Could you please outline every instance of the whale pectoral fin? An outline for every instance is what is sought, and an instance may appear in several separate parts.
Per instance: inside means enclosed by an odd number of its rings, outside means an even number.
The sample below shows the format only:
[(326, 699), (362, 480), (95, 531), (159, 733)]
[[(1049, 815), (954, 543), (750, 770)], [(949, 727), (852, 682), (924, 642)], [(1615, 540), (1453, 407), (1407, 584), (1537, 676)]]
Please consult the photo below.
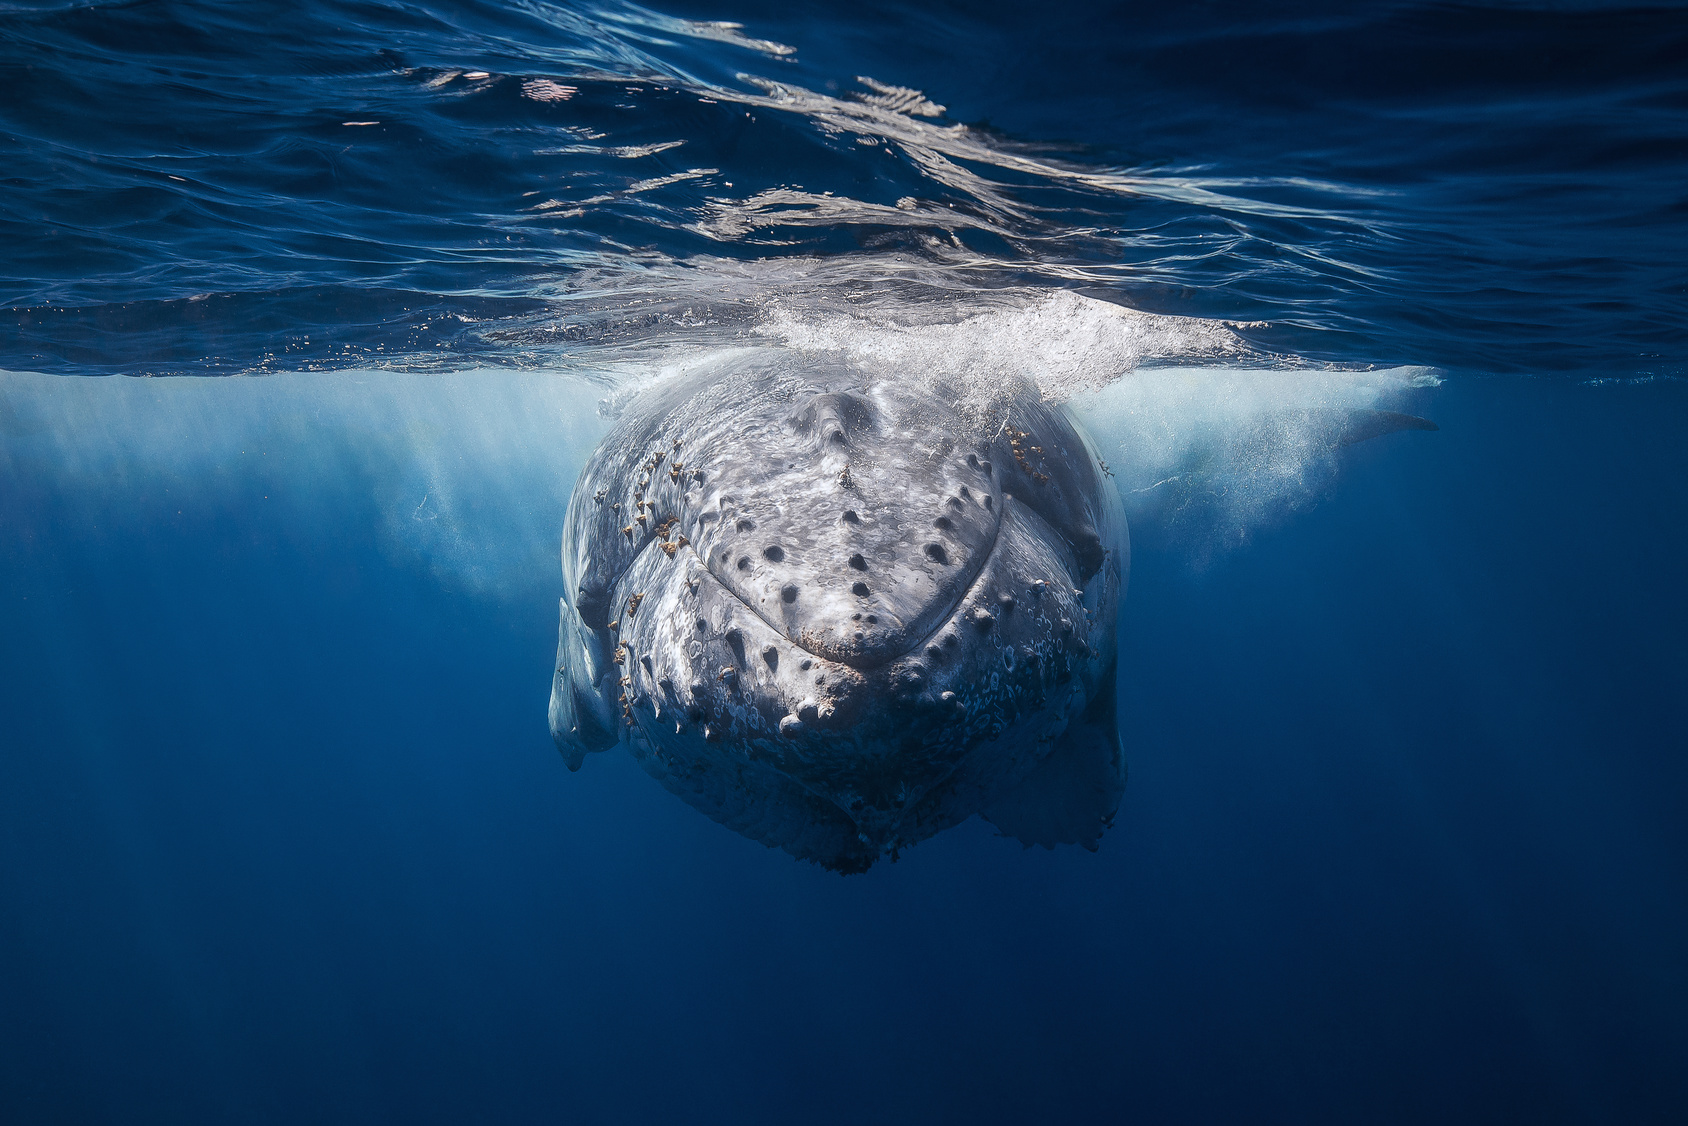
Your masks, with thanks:
[(1053, 750), (1025, 778), (985, 808), (981, 815), (1008, 836), (1016, 837), (1026, 846), (1076, 843), (1094, 851), (1103, 832), (1110, 827), (1124, 791), (1126, 773), (1117, 723), (1113, 670), (1108, 671), (1103, 690), (1061, 736)]
[(1399, 412), (1371, 409), (1356, 409), (1346, 413), (1335, 443), (1339, 447), (1345, 447), (1391, 433), (1406, 430), (1438, 431), (1437, 424), (1424, 418)]
[(582, 684), (583, 675), (590, 676), (584, 653), (580, 651), (579, 625), (566, 600), (560, 600), (559, 642), (549, 709), (549, 724), (553, 739), (571, 771), (579, 770), (586, 754), (605, 750), (617, 744), (618, 736), (606, 704), (590, 683)]
[(579, 770), (587, 754), (606, 750), (617, 744), (617, 734), (602, 724), (590, 698), (582, 698), (581, 690), (568, 681), (564, 672), (564, 683), (553, 688), (549, 717), (553, 740), (571, 772)]

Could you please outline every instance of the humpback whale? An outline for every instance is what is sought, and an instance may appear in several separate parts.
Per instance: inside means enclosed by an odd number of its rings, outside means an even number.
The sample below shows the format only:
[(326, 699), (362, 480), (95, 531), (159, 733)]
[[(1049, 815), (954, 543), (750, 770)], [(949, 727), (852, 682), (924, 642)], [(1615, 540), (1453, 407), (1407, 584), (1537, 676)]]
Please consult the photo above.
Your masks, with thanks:
[(764, 349), (655, 387), (630, 404), (583, 468), (564, 519), (559, 640), (549, 714), (553, 737), (572, 770), (589, 754), (624, 745), (663, 786), (726, 827), (832, 870), (856, 873), (976, 814), (1027, 844), (1075, 843), (1093, 849), (1118, 808), (1126, 774), (1115, 715), (1116, 623), (1129, 572), (1129, 537), (1118, 493), (1079, 423), (1028, 381), (998, 383), (987, 397), (920, 372), (888, 374), (817, 356)]

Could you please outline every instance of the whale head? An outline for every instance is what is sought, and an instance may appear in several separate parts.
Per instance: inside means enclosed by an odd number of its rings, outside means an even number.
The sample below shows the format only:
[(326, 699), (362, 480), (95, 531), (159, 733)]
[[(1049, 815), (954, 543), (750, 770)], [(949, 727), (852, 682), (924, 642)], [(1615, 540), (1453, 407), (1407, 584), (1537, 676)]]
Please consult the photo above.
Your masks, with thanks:
[(1128, 545), (1118, 500), (1077, 424), (1028, 385), (998, 390), (987, 408), (915, 374), (872, 374), (790, 357), (760, 357), (654, 390), (633, 406), (588, 463), (570, 503), (563, 543), (565, 597), (551, 712), (554, 737), (574, 768), (587, 752), (625, 743), (649, 772), (696, 807), (744, 834), (839, 870), (856, 870), (978, 812), (1026, 841), (1094, 843), (1117, 804), (1123, 776), (1111, 712), (1117, 607), (1128, 571)]

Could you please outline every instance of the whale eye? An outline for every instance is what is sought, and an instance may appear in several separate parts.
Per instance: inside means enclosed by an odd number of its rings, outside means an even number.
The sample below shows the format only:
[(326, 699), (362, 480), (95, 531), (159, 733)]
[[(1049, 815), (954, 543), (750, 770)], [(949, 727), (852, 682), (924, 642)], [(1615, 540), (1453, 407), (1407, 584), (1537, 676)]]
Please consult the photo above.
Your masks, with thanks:
[(861, 554), (857, 553), (852, 555), (847, 562), (850, 567), (859, 571), (864, 571), (868, 568), (865, 559)]
[(976, 454), (969, 453), (967, 457), (967, 463), (972, 469), (980, 469), (980, 462)]
[(853, 594), (859, 597), (865, 597), (870, 593), (866, 583), (858, 581), (852, 585), (851, 590)]
[(947, 553), (943, 545), (935, 543), (931, 543), (926, 545), (924, 550), (927, 557), (933, 561), (940, 564), (947, 564), (948, 560)]
[(965, 499), (971, 499), (972, 495), (969, 489), (964, 485), (959, 488), (959, 495)]
[(986, 495), (983, 499), (983, 505), (987, 511), (993, 511), (993, 497)]
[(783, 548), (778, 545), (773, 545), (764, 549), (764, 557), (770, 561), (775, 562), (780, 562), (784, 560), (785, 554)]

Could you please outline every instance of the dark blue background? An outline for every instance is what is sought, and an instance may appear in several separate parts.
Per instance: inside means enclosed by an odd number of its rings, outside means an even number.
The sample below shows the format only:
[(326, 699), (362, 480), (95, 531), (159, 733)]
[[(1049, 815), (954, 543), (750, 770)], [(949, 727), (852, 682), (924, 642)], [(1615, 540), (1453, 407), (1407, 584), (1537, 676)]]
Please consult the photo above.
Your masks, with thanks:
[(285, 508), (286, 476), (241, 478), (218, 506), (117, 486), (110, 519), (94, 530), (63, 529), (55, 514), (75, 506), (50, 471), (2, 483), (0, 702), (8, 733), (0, 767), (0, 1099), (7, 1121), (884, 1121), (1677, 1121), (1688, 1097), (1688, 920), (1682, 556), (1688, 396), (1676, 383), (1613, 388), (1472, 379), (1436, 393), (1437, 435), (1400, 435), (1357, 448), (1324, 503), (1198, 572), (1175, 542), (1142, 528), (1124, 627), (1122, 722), (1133, 770), (1124, 809), (1099, 853), (1025, 851), (974, 821), (860, 877), (838, 878), (728, 833), (663, 792), (619, 753), (566, 773), (543, 729), (554, 615), (548, 603), (490, 609), (391, 559), (369, 531), (376, 514), (350, 502)]

